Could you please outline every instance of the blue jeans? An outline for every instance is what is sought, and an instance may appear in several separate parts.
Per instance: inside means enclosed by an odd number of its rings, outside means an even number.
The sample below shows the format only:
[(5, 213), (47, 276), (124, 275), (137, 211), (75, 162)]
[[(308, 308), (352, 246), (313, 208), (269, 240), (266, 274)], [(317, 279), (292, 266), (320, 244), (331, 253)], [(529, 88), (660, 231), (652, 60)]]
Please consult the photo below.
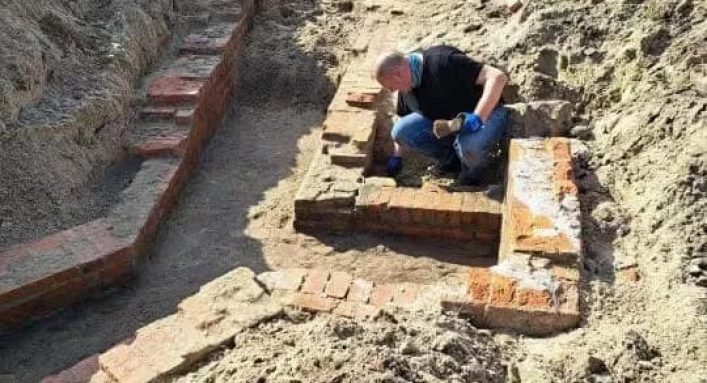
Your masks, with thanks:
[(391, 133), (393, 139), (398, 143), (406, 147), (420, 152), (424, 155), (436, 159), (442, 165), (452, 165), (456, 160), (461, 160), (461, 171), (458, 179), (464, 183), (477, 183), (481, 180), (489, 158), (489, 151), (493, 145), (500, 141), (506, 130), (509, 117), (509, 112), (502, 106), (497, 106), (479, 131), (471, 133), (461, 133), (438, 139), (433, 133), (433, 121), (416, 112), (400, 118), (393, 127)]

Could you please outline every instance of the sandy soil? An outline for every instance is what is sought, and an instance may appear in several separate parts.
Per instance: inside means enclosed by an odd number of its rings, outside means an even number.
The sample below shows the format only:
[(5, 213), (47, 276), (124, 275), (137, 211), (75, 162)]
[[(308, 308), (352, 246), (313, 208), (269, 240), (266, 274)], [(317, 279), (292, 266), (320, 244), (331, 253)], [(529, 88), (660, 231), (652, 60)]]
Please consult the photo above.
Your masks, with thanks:
[[(264, 1), (241, 64), (240, 83), (234, 107), (210, 145), (201, 168), (187, 188), (177, 212), (164, 227), (142, 274), (128, 287), (0, 338), (0, 376), (11, 381), (31, 381), (67, 366), (122, 339), (143, 324), (173, 312), (177, 302), (206, 282), (236, 266), (248, 266), (257, 272), (296, 265), (334, 267), (376, 280), (423, 282), (458, 277), (465, 264), (491, 261), (467, 257), (474, 250), (433, 241), (417, 242), (402, 238), (349, 235), (309, 237), (291, 230), (292, 198), (311, 157), (325, 109), (347, 57), (346, 50), (365, 12), (376, 12), (404, 25), (399, 47), (408, 49), (440, 43), (456, 44), (469, 54), (509, 70), (512, 82), (506, 99), (512, 102), (563, 98), (574, 104), (574, 133), (584, 143), (576, 147), (578, 181), (580, 185), (585, 246), (581, 329), (541, 340), (498, 332), (493, 340), (504, 347), (504, 359), (508, 359), (510, 382), (703, 382), (707, 372), (707, 301), (705, 297), (706, 217), (706, 117), (707, 6), (699, 1), (530, 1), (513, 17), (493, 1), (411, 1), (404, 5), (386, 1), (355, 2), (352, 12), (348, 1)], [(313, 344), (303, 335), (320, 328), (335, 328), (338, 320), (316, 319), (312, 321), (265, 324), (251, 334), (265, 339), (272, 326), (282, 326), (309, 363)], [(224, 373), (229, 365), (242, 366), (238, 348), (220, 355), (226, 365), (212, 364), (196, 381), (205, 381), (209, 372)], [(267, 365), (279, 343), (264, 343), (259, 351)], [(322, 342), (333, 349), (342, 343), (333, 337), (323, 336)]]

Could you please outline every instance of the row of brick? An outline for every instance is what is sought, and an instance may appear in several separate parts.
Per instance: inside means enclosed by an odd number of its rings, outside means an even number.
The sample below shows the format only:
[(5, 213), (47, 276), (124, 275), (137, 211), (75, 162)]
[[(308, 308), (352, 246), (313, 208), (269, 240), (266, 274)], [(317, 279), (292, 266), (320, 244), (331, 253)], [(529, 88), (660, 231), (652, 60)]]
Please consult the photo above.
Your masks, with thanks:
[[(478, 326), (516, 330), (529, 335), (549, 335), (575, 326), (579, 318), (577, 281), (558, 277), (551, 279), (546, 285), (530, 284), (524, 280), (492, 268), (471, 267), (469, 271), (468, 283), (460, 290), (438, 285), (423, 285), (411, 283), (379, 284), (353, 277), (346, 272), (311, 269), (288, 269), (263, 273), (256, 277), (280, 303), (309, 311), (333, 314), (358, 319), (372, 319), (382, 308), (391, 307), (419, 309), (421, 304), (427, 309), (433, 309), (429, 304), (439, 304), (441, 309), (469, 314), (473, 322)], [(423, 291), (428, 295), (423, 304), (422, 297)], [(429, 296), (437, 297), (430, 301)]]
[(368, 227), (375, 230), (381, 227), (389, 227), (388, 231), (417, 235), (438, 235), (444, 237), (458, 239), (476, 239), (482, 241), (496, 243), (499, 237), (501, 221), (501, 204), (481, 193), (465, 192), (454, 193), (436, 189), (432, 190), (391, 187), (365, 186), (361, 190), (356, 202), (356, 214), (360, 217), (358, 226), (362, 228)]
[(325, 312), (358, 319), (365, 319), (373, 317), (383, 306), (390, 305), (404, 307), (414, 303), (421, 286), (417, 284), (408, 283), (392, 284), (378, 284), (358, 278), (354, 279), (351, 275), (345, 272), (313, 269), (287, 269), (263, 273), (257, 276), (258, 280), (263, 283), (271, 294), (282, 303), (315, 312)]
[(470, 314), (474, 323), (485, 326), (511, 328), (530, 334), (545, 335), (567, 328), (576, 320), (575, 312), (577, 296), (575, 284), (564, 281), (547, 289), (525, 286), (523, 282), (485, 268), (470, 268), (468, 285), (423, 285), (412, 283), (393, 283), (377, 284), (340, 271), (297, 268), (266, 272), (256, 275), (246, 268), (238, 268), (202, 287), (199, 292), (181, 302), (177, 313), (148, 325), (137, 331), (134, 337), (113, 347), (100, 355), (91, 356), (75, 366), (45, 379), (43, 383), (116, 382), (152, 382), (183, 373), (211, 352), (227, 342), (237, 333), (280, 314), (283, 306), (292, 306), (306, 311), (336, 315), (363, 320), (375, 320), (382, 309), (408, 310), (430, 312), (442, 309)]
[(579, 294), (577, 282), (559, 279), (548, 279), (544, 287), (526, 281), (533, 276), (508, 275), (493, 268), (471, 268), (469, 272), (469, 292), (468, 299), (461, 301), (448, 301), (443, 303), (447, 309), (454, 309), (471, 314), (475, 325), (486, 327), (512, 329), (530, 335), (550, 335), (576, 326), (579, 321)]
[[(188, 177), (197, 165), (207, 141), (219, 124), (229, 104), (233, 86), (234, 60), (254, 10), (254, 0), (243, 0), (239, 22), (231, 25), (231, 30), (220, 30), (228, 35), (228, 40), (218, 40), (220, 56), (210, 60), (189, 56), (178, 59), (179, 65), (170, 68), (164, 73), (172, 73), (190, 67), (198, 80), (198, 88), (184, 85), (185, 72), (177, 76), (162, 76), (148, 85), (148, 101), (143, 117), (149, 119), (148, 114), (158, 112), (155, 107), (164, 108), (158, 113), (173, 114), (180, 129), (166, 131), (174, 134), (164, 134), (141, 142), (133, 150), (147, 158), (179, 155), (181, 159), (157, 158), (146, 160), (135, 178), (148, 177), (152, 182), (134, 182), (123, 192), (137, 198), (121, 198), (124, 202), (112, 208), (106, 217), (27, 243), (17, 245), (0, 252), (0, 327), (8, 327), (20, 324), (30, 317), (42, 316), (112, 284), (127, 280), (137, 266), (160, 223), (175, 204), (178, 195)], [(177, 107), (189, 100), (191, 107), (185, 111)], [(208, 39), (220, 39), (219, 35), (208, 35)], [(145, 186), (150, 190), (132, 190)]]

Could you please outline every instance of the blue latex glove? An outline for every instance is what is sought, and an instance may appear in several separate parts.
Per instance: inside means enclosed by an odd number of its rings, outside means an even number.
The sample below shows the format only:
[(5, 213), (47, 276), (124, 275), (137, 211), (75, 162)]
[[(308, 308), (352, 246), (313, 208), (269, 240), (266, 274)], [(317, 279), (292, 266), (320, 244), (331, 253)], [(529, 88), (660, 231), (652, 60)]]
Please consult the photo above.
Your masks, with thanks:
[(389, 157), (387, 162), (386, 169), (388, 175), (391, 176), (395, 176), (401, 171), (403, 163), (402, 158), (402, 157), (393, 155)]
[(482, 128), (483, 122), (478, 114), (472, 113), (460, 113), (463, 117), (463, 123), (461, 129), (461, 133), (472, 133), (477, 131)]

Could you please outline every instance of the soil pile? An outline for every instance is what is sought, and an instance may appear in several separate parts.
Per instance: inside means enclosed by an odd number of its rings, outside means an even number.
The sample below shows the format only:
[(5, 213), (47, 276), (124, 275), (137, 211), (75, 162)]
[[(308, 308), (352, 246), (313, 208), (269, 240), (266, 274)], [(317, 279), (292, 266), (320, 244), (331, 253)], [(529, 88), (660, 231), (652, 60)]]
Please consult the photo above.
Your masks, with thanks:
[(376, 321), (360, 322), (341, 318), (311, 317), (300, 312), (291, 312), (283, 318), (257, 326), (236, 336), (233, 348), (217, 355), (197, 370), (174, 381), (181, 382), (230, 381), (235, 382), (363, 382), (395, 383), (400, 382), (455, 382), (498, 383), (505, 382), (506, 372), (501, 362), (501, 350), (495, 345), (488, 332), (479, 332), (465, 320), (446, 316), (415, 318), (385, 314)]

